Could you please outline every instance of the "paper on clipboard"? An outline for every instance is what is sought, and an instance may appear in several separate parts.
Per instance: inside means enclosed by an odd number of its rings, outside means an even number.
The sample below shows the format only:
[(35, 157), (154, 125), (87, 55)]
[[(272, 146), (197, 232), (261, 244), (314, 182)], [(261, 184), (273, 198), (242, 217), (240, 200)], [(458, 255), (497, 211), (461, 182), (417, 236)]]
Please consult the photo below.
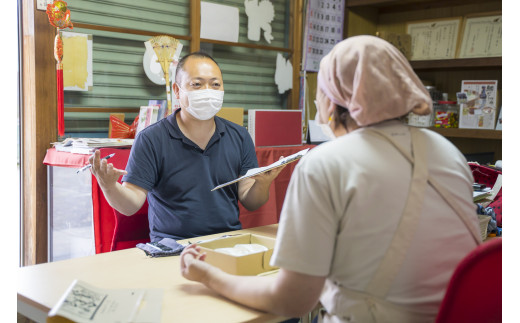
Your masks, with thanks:
[(255, 168), (248, 170), (246, 174), (236, 179), (223, 184), (217, 186), (211, 190), (211, 192), (237, 182), (244, 179), (252, 177), (257, 175), (271, 170), (275, 168), (283, 166), (298, 160), (304, 156), (308, 152), (309, 148), (307, 148), (289, 156), (279, 160), (267, 166), (263, 167)]

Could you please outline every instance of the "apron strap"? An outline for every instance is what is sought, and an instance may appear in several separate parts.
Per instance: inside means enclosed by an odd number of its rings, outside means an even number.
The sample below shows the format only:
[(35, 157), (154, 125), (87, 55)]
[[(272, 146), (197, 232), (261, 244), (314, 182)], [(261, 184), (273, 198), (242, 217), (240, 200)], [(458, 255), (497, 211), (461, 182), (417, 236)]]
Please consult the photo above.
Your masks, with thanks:
[[(454, 199), (450, 192), (449, 192), (434, 178), (428, 175), (428, 182), (455, 212), (466, 226), (469, 231), (474, 239), (477, 245), (481, 245), (482, 241), (480, 232), (476, 230), (475, 226), (471, 222), (469, 216), (463, 211), (459, 205)], [(414, 159), (410, 153), (404, 149), (396, 142), (393, 139), (383, 132), (377, 129), (370, 128), (366, 128), (390, 141), (402, 154), (410, 163), (414, 164)], [(419, 129), (412, 127), (410, 129), (413, 136), (413, 132), (422, 134)]]
[[(384, 299), (400, 269), (415, 234), (422, 210), (428, 176), (427, 155), (423, 142), (422, 134), (415, 128), (410, 128), (412, 145), (412, 150), (415, 162), (412, 163), (412, 178), (408, 195), (404, 210), (389, 247), (386, 252), (380, 265), (372, 279), (369, 283), (366, 290), (368, 293)], [(401, 153), (405, 152), (392, 138), (384, 133), (372, 128), (367, 128), (384, 137), (392, 143)]]

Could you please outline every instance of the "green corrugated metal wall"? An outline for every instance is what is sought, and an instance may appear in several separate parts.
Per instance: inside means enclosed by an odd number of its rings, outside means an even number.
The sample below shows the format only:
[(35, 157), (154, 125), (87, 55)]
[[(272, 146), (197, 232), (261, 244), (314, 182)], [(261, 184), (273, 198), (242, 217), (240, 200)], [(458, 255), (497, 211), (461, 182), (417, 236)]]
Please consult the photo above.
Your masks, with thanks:
[[(65, 91), (65, 107), (120, 108), (137, 108), (148, 103), (149, 99), (166, 99), (165, 88), (148, 80), (141, 65), (145, 49), (143, 43), (152, 37), (139, 35), (79, 28), (75, 27), (72, 31), (80, 33), (93, 35), (93, 89), (87, 92), (75, 91)], [(276, 63), (276, 51), (202, 43), (200, 49), (212, 55), (219, 64), (223, 72), (225, 91), (224, 106), (249, 108), (286, 108), (286, 94), (279, 95), (274, 79)], [(189, 0), (176, 1), (160, 0), (69, 0), (68, 4), (73, 22), (181, 35), (189, 35)], [(247, 18), (242, 0), (230, 0), (228, 1), (208, 1), (216, 3), (238, 7), (240, 14), (239, 42), (288, 48), (288, 30), (287, 24), (289, 13), (289, 0), (280, 1), (272, 0), (276, 12), (272, 27), (273, 41), (269, 45), (262, 37), (258, 43), (247, 40)], [(79, 137), (104, 137), (108, 136), (109, 113), (65, 112), (66, 136)], [(136, 118), (137, 113), (125, 113), (125, 121), (129, 124)], [(189, 53), (189, 41), (180, 40), (184, 47), (181, 56)]]

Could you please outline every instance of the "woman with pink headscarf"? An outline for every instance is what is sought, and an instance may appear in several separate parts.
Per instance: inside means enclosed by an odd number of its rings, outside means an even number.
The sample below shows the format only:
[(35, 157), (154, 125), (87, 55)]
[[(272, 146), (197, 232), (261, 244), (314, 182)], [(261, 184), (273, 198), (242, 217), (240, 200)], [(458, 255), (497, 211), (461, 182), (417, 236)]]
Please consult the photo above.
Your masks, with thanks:
[(445, 138), (431, 131), (407, 126), (401, 119), (411, 111), (423, 115), (431, 112), (431, 98), (404, 56), (391, 44), (374, 36), (355, 36), (340, 42), (321, 61), (318, 79), (316, 120), (334, 139), (311, 150), (296, 166), (286, 194), (271, 265), (280, 267), (280, 273), (273, 277), (240, 277), (227, 274), (203, 261), (204, 257), (196, 246), (187, 247), (182, 255), (181, 269), (185, 278), (202, 282), (210, 288), (235, 301), (264, 311), (291, 317), (301, 316), (313, 309), (319, 300), (323, 308), (317, 320), (327, 322), (433, 322), (450, 278), (458, 262), (481, 242), (476, 208), (472, 198), (472, 174), (463, 155)]

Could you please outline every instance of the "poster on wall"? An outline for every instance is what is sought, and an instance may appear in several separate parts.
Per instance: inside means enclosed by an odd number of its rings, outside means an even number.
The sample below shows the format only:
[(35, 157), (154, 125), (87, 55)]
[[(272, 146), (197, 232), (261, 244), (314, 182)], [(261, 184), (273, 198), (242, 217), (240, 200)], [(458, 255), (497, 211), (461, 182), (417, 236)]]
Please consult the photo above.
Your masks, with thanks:
[(462, 80), (461, 93), (457, 93), (458, 98), (463, 97), (464, 101), (460, 101), (460, 107), (459, 128), (484, 129), (495, 129), (495, 122), (497, 106), (497, 85), (498, 81), (494, 80)]
[(87, 91), (92, 90), (93, 83), (92, 62), (92, 35), (61, 31), (63, 42), (63, 73), (64, 91)]
[(343, 40), (344, 1), (345, 0), (309, 0), (307, 3), (306, 18), (304, 36), (303, 68), (305, 71), (318, 72), (320, 60), (327, 54), (328, 54), (335, 44)]

